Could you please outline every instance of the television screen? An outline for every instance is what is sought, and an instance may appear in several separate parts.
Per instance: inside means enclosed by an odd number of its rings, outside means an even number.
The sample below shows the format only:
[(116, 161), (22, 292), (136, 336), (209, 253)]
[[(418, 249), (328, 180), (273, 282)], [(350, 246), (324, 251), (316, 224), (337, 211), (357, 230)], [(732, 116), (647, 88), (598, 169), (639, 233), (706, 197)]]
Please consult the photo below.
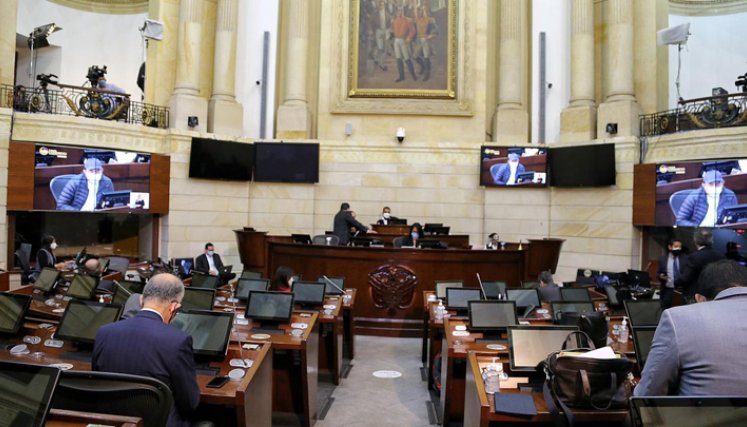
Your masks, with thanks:
[(198, 178), (220, 180), (245, 181), (251, 180), (254, 158), (254, 148), (252, 144), (201, 138), (192, 138), (192, 142), (190, 154), (189, 173), (189, 178)]
[(518, 186), (525, 187), (543, 187), (547, 185), (547, 148), (521, 147), (481, 146), (480, 160), (480, 185), (488, 187)]
[(273, 143), (255, 142), (255, 165), (254, 182), (281, 182), (304, 183), (315, 183), (319, 181), (319, 143)]
[(597, 144), (590, 145), (554, 148), (549, 152), (549, 171), (550, 175), (549, 184), (556, 187), (582, 187), (611, 186), (616, 184), (615, 151), (615, 144)]
[(657, 164), (656, 173), (656, 202), (655, 221), (657, 226), (686, 226), (699, 227), (730, 226), (747, 223), (747, 159), (668, 163)]
[(37, 144), (35, 148), (34, 195), (34, 210), (56, 210), (98, 212), (141, 212), (149, 210), (150, 186), (150, 154), (122, 151), (78, 148)]

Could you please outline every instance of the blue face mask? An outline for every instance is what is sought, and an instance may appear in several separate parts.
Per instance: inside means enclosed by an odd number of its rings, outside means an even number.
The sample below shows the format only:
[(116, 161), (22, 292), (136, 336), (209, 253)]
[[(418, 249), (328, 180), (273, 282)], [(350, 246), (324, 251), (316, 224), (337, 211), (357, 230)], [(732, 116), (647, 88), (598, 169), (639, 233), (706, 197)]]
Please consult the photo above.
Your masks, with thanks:
[(411, 231), (411, 235), (412, 239), (418, 239), (419, 237), (418, 233), (413, 231), (412, 233)]
[(214, 251), (208, 251), (207, 254), (212, 257), (214, 255)]

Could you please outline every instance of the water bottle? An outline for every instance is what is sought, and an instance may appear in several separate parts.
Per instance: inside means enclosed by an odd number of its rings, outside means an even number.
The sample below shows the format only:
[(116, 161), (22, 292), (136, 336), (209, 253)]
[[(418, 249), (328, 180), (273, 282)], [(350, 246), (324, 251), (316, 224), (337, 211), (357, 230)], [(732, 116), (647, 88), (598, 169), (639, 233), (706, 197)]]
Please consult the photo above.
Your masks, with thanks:
[(435, 312), (435, 319), (438, 320), (443, 320), (445, 312), (445, 308), (443, 305), (442, 301), (439, 300), (438, 306), (436, 307)]
[(629, 333), (627, 323), (627, 318), (624, 317), (621, 325), (619, 331), (619, 337), (618, 339), (620, 343), (624, 344), (628, 342), (629, 337)]

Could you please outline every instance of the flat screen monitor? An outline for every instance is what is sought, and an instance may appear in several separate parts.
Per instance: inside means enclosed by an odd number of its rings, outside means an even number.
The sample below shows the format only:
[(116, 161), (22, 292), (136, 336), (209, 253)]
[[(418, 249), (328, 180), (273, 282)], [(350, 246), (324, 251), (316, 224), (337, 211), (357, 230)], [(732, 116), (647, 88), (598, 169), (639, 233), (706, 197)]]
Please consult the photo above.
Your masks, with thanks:
[(204, 138), (192, 137), (189, 167), (189, 177), (215, 180), (246, 181), (251, 180), (254, 161), (254, 148), (252, 144)]
[(0, 397), (0, 414), (2, 414), (2, 425), (7, 426), (41, 427), (45, 425), (45, 421), (50, 405), (61, 371), (57, 367), (0, 361)]
[(509, 350), (509, 355), (510, 367), (512, 371), (517, 371), (534, 372), (536, 367), (540, 362), (544, 361), (549, 354), (562, 349), (563, 344), (571, 333), (579, 329), (574, 326), (508, 326)]
[(459, 288), (463, 287), (463, 281), (459, 280), (438, 280), (435, 282), (436, 292), (437, 298), (442, 300), (446, 298), (446, 288)]
[(407, 225), (407, 219), (405, 218), (391, 218), (388, 222), (389, 225)]
[(9, 334), (13, 334), (17, 333), (21, 326), (26, 312), (31, 302), (32, 296), (28, 295), (8, 293), (4, 292), (0, 294), (0, 333)]
[(611, 186), (616, 184), (615, 151), (615, 144), (595, 144), (589, 145), (555, 148), (551, 149), (549, 155), (549, 167), (550, 177), (549, 182), (551, 186), (560, 187), (588, 187)]
[(293, 243), (310, 245), (312, 244), (312, 240), (310, 235), (306, 234), (291, 234), (291, 239)]
[(482, 299), (482, 291), (478, 288), (446, 288), (446, 300), (445, 304), (448, 309), (463, 311), (468, 311), (470, 301), (478, 301)]
[(130, 292), (133, 293), (142, 293), (145, 285), (144, 283), (140, 281), (128, 280), (124, 280), (119, 282), (119, 284)]
[(507, 286), (506, 282), (502, 281), (482, 281), (482, 288), (484, 295), (486, 299), (500, 299), (505, 298), (506, 286)]
[(497, 187), (518, 186), (522, 188), (543, 187), (547, 186), (547, 155), (548, 149), (544, 147), (533, 148), (498, 146), (482, 146), (480, 154), (480, 185), (488, 187)]
[(427, 239), (423, 238), (418, 241), (418, 247), (425, 249), (445, 249), (447, 248), (446, 244), (438, 240), (434, 239)]
[(587, 288), (583, 287), (561, 287), (560, 290), (561, 299), (564, 301), (592, 301), (591, 296)]
[(477, 331), (487, 331), (504, 330), (509, 326), (513, 326), (518, 325), (518, 320), (515, 302), (511, 301), (469, 301), (469, 329)]
[(112, 303), (117, 304), (124, 306), (129, 298), (133, 294), (130, 290), (118, 283), (115, 282), (113, 288)]
[(257, 278), (245, 279), (241, 278), (243, 279), (239, 279), (235, 295), (239, 300), (246, 301), (248, 298), (250, 292), (261, 291), (265, 291), (269, 289), (269, 285), (270, 283), (268, 279)]
[(292, 288), (295, 303), (304, 306), (319, 306), (323, 305), (325, 297), (325, 290), (326, 286), (324, 283), (314, 282), (305, 282), (301, 281), (299, 282), (294, 282)]
[(540, 307), (541, 303), (540, 302), (539, 294), (537, 289), (507, 289), (506, 292), (507, 299), (511, 301), (515, 301), (517, 307), (525, 309), (531, 307)]
[(183, 310), (212, 310), (215, 297), (215, 290), (211, 289), (203, 289), (199, 288), (185, 287), (185, 291), (182, 303)]
[(635, 301), (631, 300), (626, 300), (624, 303), (627, 316), (632, 327), (649, 326), (658, 326), (659, 321), (662, 313), (661, 305), (659, 300), (639, 300)]
[(627, 274), (627, 278), (628, 282), (631, 286), (637, 286), (650, 287), (650, 274), (646, 271), (633, 270), (629, 269)]
[(50, 292), (54, 287), (60, 275), (60, 271), (50, 267), (46, 267), (41, 270), (39, 275), (33, 285), (33, 288), (39, 290), (43, 292)]
[(247, 279), (262, 278), (262, 273), (260, 272), (253, 271), (247, 270), (243, 270), (241, 274), (240, 279)]
[[(119, 208), (116, 212), (143, 212), (149, 210), (150, 186), (150, 154), (121, 151), (104, 150), (37, 144), (35, 154), (33, 209), (48, 211), (53, 210), (99, 212), (109, 212), (111, 208)], [(92, 171), (97, 178), (95, 182), (97, 198), (94, 203), (83, 203), (87, 200), (79, 194), (80, 189), (86, 186), (85, 170)]]
[(290, 321), (294, 303), (294, 297), (293, 293), (265, 291), (258, 291), (249, 293), (245, 317), (247, 318), (275, 323), (286, 323)]
[(319, 183), (319, 143), (286, 143), (254, 142), (256, 154), (254, 180), (256, 182)]
[(86, 300), (90, 300), (93, 296), (97, 287), (99, 278), (94, 276), (90, 276), (81, 274), (75, 274), (67, 291), (67, 295), (71, 297)]
[(219, 282), (219, 277), (210, 275), (196, 274), (192, 276), (190, 287), (209, 289), (215, 289)]
[(427, 235), (448, 235), (450, 231), (450, 227), (446, 226), (434, 227), (432, 226), (427, 229), (427, 232), (425, 228), (424, 229), (424, 233)]
[(116, 321), (121, 317), (123, 306), (115, 304), (107, 304), (93, 301), (71, 300), (68, 305), (55, 334), (57, 338), (70, 340), (75, 342), (84, 343), (94, 343), (96, 334), (100, 327)]
[(594, 312), (594, 304), (590, 301), (565, 301), (561, 302), (551, 302), (551, 308), (556, 320), (561, 318), (560, 313), (568, 313), (572, 312), (575, 313)]
[(320, 277), (316, 280), (320, 283), (324, 283), (326, 285), (325, 292), (326, 294), (335, 295), (341, 295), (344, 293), (344, 289), (345, 277), (326, 276), (326, 279), (328, 279), (336, 286), (332, 286), (324, 277)]
[(710, 426), (727, 427), (743, 425), (747, 417), (747, 398), (742, 396), (736, 397), (721, 396), (717, 397), (661, 396), (663, 397), (631, 397), (631, 410), (632, 426), (637, 427), (695, 427)]
[(633, 338), (637, 364), (641, 373), (642, 371), (651, 348), (656, 329), (656, 327), (635, 327), (631, 329)]
[(352, 237), (350, 240), (350, 246), (366, 247), (370, 247), (373, 243), (374, 239), (367, 237)]
[[(706, 227), (722, 226), (735, 227), (747, 224), (747, 158), (740, 159), (726, 159), (686, 162), (662, 163), (656, 165), (656, 188), (655, 225), (661, 227), (677, 226)], [(716, 200), (718, 196), (716, 212), (712, 215), (706, 215), (708, 205)], [(719, 193), (706, 193), (706, 188)]]
[(208, 311), (182, 311), (177, 313), (171, 323), (172, 326), (185, 332), (192, 336), (192, 342), (194, 354), (200, 356), (213, 356), (218, 357), (225, 356), (228, 347), (230, 334), (233, 324), (234, 315), (231, 313)]
[(180, 278), (185, 278), (189, 277), (194, 267), (194, 258), (174, 258), (172, 264), (177, 272)]

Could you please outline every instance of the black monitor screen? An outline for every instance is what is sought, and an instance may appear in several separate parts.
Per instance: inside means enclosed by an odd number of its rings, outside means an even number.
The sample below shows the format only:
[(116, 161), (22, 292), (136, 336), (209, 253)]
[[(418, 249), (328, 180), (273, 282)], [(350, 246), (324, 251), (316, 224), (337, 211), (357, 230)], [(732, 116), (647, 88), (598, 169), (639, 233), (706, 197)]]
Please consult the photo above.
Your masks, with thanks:
[(29, 295), (5, 293), (0, 293), (0, 333), (15, 334), (19, 330), (26, 312), (31, 302), (32, 297)]
[(591, 301), (565, 301), (563, 302), (551, 302), (551, 307), (554, 315), (556, 319), (560, 318), (560, 313), (567, 313), (572, 312), (576, 313), (593, 312), (595, 307)]
[(186, 310), (212, 310), (215, 295), (215, 291), (211, 289), (205, 289), (186, 287), (182, 303), (182, 307)]
[(183, 278), (189, 277), (193, 269), (194, 263), (194, 258), (177, 258), (173, 260), (173, 264), (179, 276)]
[(531, 307), (529, 306), (540, 307), (540, 302), (539, 295), (537, 289), (506, 289), (507, 299), (516, 302), (517, 307)]
[(143, 290), (145, 285), (143, 282), (139, 281), (124, 280), (119, 282), (120, 285), (126, 289), (131, 293), (142, 293)]
[(266, 291), (269, 286), (269, 280), (267, 279), (256, 278), (250, 279), (243, 279), (243, 278), (238, 281), (238, 285), (236, 291), (236, 298), (246, 301), (250, 292), (259, 291)]
[(52, 397), (60, 375), (60, 369), (55, 367), (0, 361), (0, 409), (0, 425), (8, 426), (40, 427), (44, 425)]
[(125, 287), (118, 283), (114, 283), (113, 292), (112, 303), (119, 304), (124, 306), (129, 298), (133, 293), (131, 292)]
[(491, 330), (504, 329), (509, 326), (513, 326), (518, 324), (515, 301), (469, 301), (469, 330)]
[(171, 325), (191, 335), (194, 354), (208, 356), (224, 356), (227, 351), (231, 329), (233, 325), (233, 313), (205, 311), (179, 311), (171, 323)]
[(639, 367), (642, 370), (644, 366), (651, 348), (656, 329), (656, 327), (640, 327), (632, 329), (632, 333), (636, 355), (636, 359)]
[(317, 281), (326, 285), (325, 292), (327, 294), (335, 295), (339, 295), (343, 294), (344, 288), (345, 277), (334, 277), (326, 276), (327, 279), (336, 285), (336, 287), (331, 285), (327, 280), (323, 277), (318, 278)]
[(476, 288), (446, 288), (446, 304), (447, 308), (459, 310), (467, 310), (469, 307), (469, 301), (477, 301), (481, 300), (481, 290)]
[(710, 426), (727, 427), (744, 425), (747, 415), (747, 398), (741, 397), (705, 397), (667, 396), (665, 397), (632, 397), (631, 402), (631, 413), (634, 427), (695, 427)]
[(302, 244), (312, 244), (312, 240), (310, 235), (306, 234), (291, 234), (291, 239), (293, 243)]
[(587, 288), (579, 287), (561, 287), (560, 290), (561, 299), (564, 301), (591, 301), (591, 296)]
[(294, 303), (294, 295), (291, 293), (263, 291), (250, 292), (245, 317), (247, 318), (272, 322), (285, 323), (289, 321), (291, 317)]
[(325, 284), (316, 282), (294, 282), (293, 284), (292, 291), (294, 295), (294, 300), (296, 304), (315, 306), (320, 306), (324, 303), (325, 293)]
[(60, 272), (53, 268), (46, 267), (42, 269), (32, 288), (40, 290), (44, 292), (48, 292), (52, 290), (59, 277)]
[(97, 277), (78, 274), (75, 274), (68, 289), (67, 294), (69, 296), (80, 299), (90, 299), (92, 298), (98, 283), (98, 279)]
[(635, 327), (642, 326), (657, 326), (659, 322), (662, 312), (660, 301), (656, 300), (639, 300), (635, 301), (627, 300), (624, 303), (626, 312), (631, 326)]
[(463, 282), (457, 280), (449, 281), (446, 280), (442, 281), (436, 281), (436, 294), (438, 299), (446, 299), (446, 288), (459, 288), (463, 287)]
[(192, 137), (189, 167), (189, 178), (197, 178), (221, 180), (246, 181), (251, 180), (254, 161), (254, 148), (252, 144), (203, 138)]
[(541, 326), (513, 326), (508, 328), (510, 366), (512, 371), (535, 371), (536, 366), (541, 362), (552, 352), (561, 350), (563, 345), (569, 334), (579, 329), (577, 327)]
[(314, 183), (319, 182), (319, 143), (277, 143), (255, 142), (254, 146), (256, 153), (254, 181), (259, 182), (281, 182)]
[(253, 271), (247, 270), (243, 270), (241, 274), (240, 279), (245, 279), (262, 278), (262, 273), (260, 272)]
[(646, 271), (632, 270), (628, 269), (627, 277), (628, 283), (632, 286), (639, 286), (650, 287), (650, 274)]
[(549, 158), (550, 185), (558, 187), (580, 187), (611, 186), (616, 184), (615, 151), (615, 144), (595, 144), (589, 145), (555, 148), (550, 149)]
[(506, 287), (506, 282), (502, 281), (482, 281), (482, 288), (486, 299), (498, 299), (505, 295)]
[(480, 156), (480, 185), (491, 187), (519, 186), (523, 187), (544, 187), (547, 183), (547, 148), (543, 147), (539, 148), (507, 147), (503, 146), (482, 146)]
[(199, 288), (210, 289), (214, 289), (218, 286), (219, 277), (217, 276), (199, 274), (195, 274), (192, 278), (190, 285), (190, 287)]
[(122, 306), (111, 304), (113, 305), (91, 301), (71, 300), (61, 320), (55, 335), (58, 338), (71, 340), (75, 342), (88, 343), (93, 343), (97, 332), (100, 327), (118, 320), (122, 313)]

